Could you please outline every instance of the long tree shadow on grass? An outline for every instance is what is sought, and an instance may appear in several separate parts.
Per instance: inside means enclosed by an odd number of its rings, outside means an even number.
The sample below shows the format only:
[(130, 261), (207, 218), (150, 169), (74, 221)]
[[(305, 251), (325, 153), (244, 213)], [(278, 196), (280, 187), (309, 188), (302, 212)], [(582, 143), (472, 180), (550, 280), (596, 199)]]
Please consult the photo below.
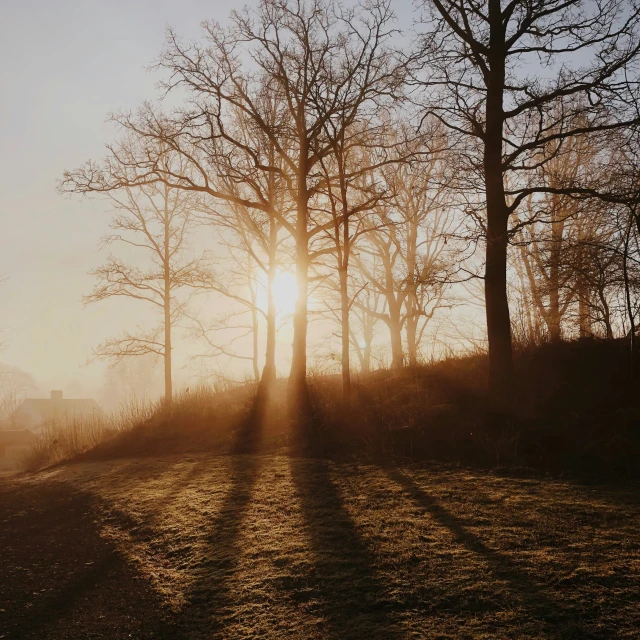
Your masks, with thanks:
[(322, 637), (338, 639), (353, 638), (383, 638), (392, 640), (401, 636), (393, 625), (392, 614), (399, 605), (390, 595), (375, 568), (375, 558), (359, 534), (351, 517), (345, 508), (338, 490), (331, 478), (328, 462), (320, 459), (304, 459), (292, 457), (290, 461), (292, 477), (300, 503), (305, 523), (305, 533), (309, 540), (312, 554), (309, 574), (292, 594), (309, 613), (323, 619)]
[[(456, 543), (463, 546), (480, 557), (489, 566), (492, 577), (506, 585), (511, 593), (506, 596), (510, 602), (504, 602), (504, 606), (510, 608), (516, 602), (523, 608), (530, 622), (538, 627), (537, 632), (551, 633), (553, 637), (610, 637), (610, 635), (598, 635), (584, 626), (597, 621), (598, 613), (594, 608), (586, 617), (584, 611), (578, 612), (564, 606), (544, 593), (539, 583), (544, 580), (544, 576), (540, 576), (540, 580), (531, 577), (508, 556), (487, 546), (477, 535), (468, 529), (469, 525), (464, 519), (452, 513), (435, 498), (430, 495), (409, 476), (397, 468), (387, 467), (385, 471), (391, 480), (401, 486), (405, 493), (430, 515), (436, 523), (450, 531)], [(561, 627), (568, 634), (564, 636)], [(574, 635), (579, 632), (585, 635)]]
[(207, 548), (199, 564), (193, 571), (195, 580), (187, 594), (187, 604), (172, 625), (162, 628), (160, 636), (177, 640), (189, 638), (219, 637), (235, 615), (236, 600), (232, 591), (232, 582), (238, 568), (238, 563), (241, 552), (239, 541), (242, 527), (249, 510), (260, 469), (259, 459), (255, 454), (259, 451), (267, 408), (267, 399), (259, 394), (255, 399), (248, 413), (241, 421), (235, 433), (234, 442), (230, 450), (231, 457), (229, 475), (231, 485), (216, 516), (203, 534)]
[(78, 491), (63, 483), (52, 483), (26, 487), (11, 487), (0, 490), (0, 545), (2, 549), (0, 566), (0, 636), (19, 640), (46, 639), (53, 640), (72, 637), (113, 638), (125, 637), (148, 638), (156, 637), (151, 628), (163, 620), (161, 601), (147, 582), (118, 554), (113, 545), (101, 537), (95, 514), (100, 512), (101, 506), (90, 494)]

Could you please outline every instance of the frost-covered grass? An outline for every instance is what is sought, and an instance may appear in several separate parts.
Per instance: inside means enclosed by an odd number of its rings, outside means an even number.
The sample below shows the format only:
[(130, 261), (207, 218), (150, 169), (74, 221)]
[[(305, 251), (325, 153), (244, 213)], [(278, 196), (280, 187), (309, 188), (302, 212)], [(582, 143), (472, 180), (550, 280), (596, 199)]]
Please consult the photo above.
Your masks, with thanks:
[[(588, 486), (543, 476), (516, 477), (441, 465), (422, 467), (381, 466), (282, 456), (255, 455), (217, 456), (208, 454), (86, 463), (59, 468), (24, 481), (34, 490), (56, 484), (90, 497), (91, 511), (107, 544), (115, 545), (140, 578), (160, 599), (166, 615), (161, 622), (135, 637), (146, 638), (582, 638), (636, 638), (640, 624), (640, 500), (637, 486)], [(99, 621), (92, 637), (102, 638)]]

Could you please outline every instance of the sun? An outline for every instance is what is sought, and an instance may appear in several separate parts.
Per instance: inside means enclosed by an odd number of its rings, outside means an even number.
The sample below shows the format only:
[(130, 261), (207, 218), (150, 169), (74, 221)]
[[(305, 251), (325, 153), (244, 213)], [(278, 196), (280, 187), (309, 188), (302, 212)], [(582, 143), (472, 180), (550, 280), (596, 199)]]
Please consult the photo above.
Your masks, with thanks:
[(297, 298), (297, 284), (295, 275), (289, 272), (279, 272), (276, 276), (273, 282), (273, 292), (276, 308), (278, 313), (291, 314), (295, 311), (295, 307)]

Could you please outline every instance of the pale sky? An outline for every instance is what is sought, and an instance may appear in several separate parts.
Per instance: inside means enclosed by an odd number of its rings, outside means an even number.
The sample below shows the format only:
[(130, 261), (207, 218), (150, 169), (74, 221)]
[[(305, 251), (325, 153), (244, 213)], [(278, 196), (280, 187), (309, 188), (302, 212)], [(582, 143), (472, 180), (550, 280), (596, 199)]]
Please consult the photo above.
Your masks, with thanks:
[(83, 309), (80, 297), (91, 290), (92, 278), (86, 274), (107, 256), (97, 252), (100, 236), (105, 232), (108, 219), (103, 203), (65, 199), (55, 192), (55, 184), (65, 169), (75, 168), (89, 158), (100, 159), (104, 154), (104, 144), (113, 138), (113, 131), (104, 123), (109, 112), (138, 106), (143, 100), (155, 97), (156, 76), (145, 69), (162, 50), (165, 28), (170, 25), (186, 38), (197, 37), (202, 19), (224, 18), (235, 4), (226, 0), (26, 0), (0, 0), (0, 247), (0, 272), (10, 279), (0, 286), (0, 326), (6, 346), (0, 360), (32, 373), (45, 386), (63, 387), (73, 379), (86, 383), (89, 390), (101, 381), (102, 365), (81, 366), (91, 355), (93, 345), (125, 328), (119, 306), (108, 302)]
[[(0, 341), (6, 341), (0, 361), (33, 374), (43, 390), (73, 388), (93, 395), (102, 382), (105, 364), (99, 363), (84, 366), (98, 342), (134, 327), (148, 311), (127, 301), (108, 301), (83, 308), (81, 297), (91, 291), (93, 280), (86, 272), (102, 263), (108, 254), (98, 251), (99, 240), (106, 231), (109, 217), (105, 203), (74, 198), (70, 200), (56, 194), (55, 186), (65, 169), (73, 169), (89, 159), (100, 159), (105, 155), (104, 144), (114, 140), (114, 131), (105, 122), (110, 112), (135, 108), (145, 100), (155, 98), (158, 76), (146, 69), (161, 52), (167, 25), (173, 27), (185, 40), (199, 37), (201, 21), (212, 18), (224, 22), (231, 9), (242, 5), (227, 0), (0, 0), (0, 273), (9, 279), (0, 285)], [(396, 0), (394, 8), (404, 27), (411, 25), (411, 0)]]

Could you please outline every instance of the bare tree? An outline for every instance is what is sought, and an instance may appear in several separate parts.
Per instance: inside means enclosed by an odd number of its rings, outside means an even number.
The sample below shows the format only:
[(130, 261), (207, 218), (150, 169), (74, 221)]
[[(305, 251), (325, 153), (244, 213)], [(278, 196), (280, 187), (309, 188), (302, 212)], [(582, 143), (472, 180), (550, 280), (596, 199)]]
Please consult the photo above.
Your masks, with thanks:
[[(213, 222), (219, 235), (219, 249), (226, 249), (226, 254), (216, 259), (223, 266), (211, 278), (206, 289), (221, 295), (229, 301), (228, 308), (211, 321), (207, 322), (191, 315), (193, 335), (203, 340), (209, 346), (207, 356), (216, 357), (220, 355), (251, 361), (255, 381), (261, 383), (261, 389), (266, 392), (276, 377), (276, 343), (277, 313), (273, 288), (278, 269), (283, 265), (283, 256), (279, 249), (283, 239), (279, 233), (281, 229), (276, 216), (266, 214), (240, 204), (230, 203), (214, 209), (204, 206), (205, 222)], [(260, 351), (259, 342), (262, 320), (266, 326), (265, 363), (261, 374), (259, 369)], [(250, 356), (239, 353), (233, 346), (239, 339), (251, 336), (252, 352)], [(261, 294), (266, 291), (266, 305)], [(223, 338), (232, 333), (232, 338)]]
[(357, 299), (355, 303), (363, 312), (375, 313), (377, 318), (386, 324), (389, 330), (392, 356), (392, 367), (398, 369), (404, 366), (402, 331), (406, 327), (410, 364), (416, 364), (419, 344), (428, 322), (443, 304), (444, 293), (455, 268), (449, 255), (454, 246), (447, 241), (454, 236), (455, 220), (449, 204), (443, 201), (441, 156), (435, 152), (425, 156), (418, 156), (398, 166), (382, 169), (386, 191), (390, 196), (376, 205), (366, 224), (367, 233), (357, 252), (356, 259), (362, 278), (372, 289), (384, 297), (386, 303), (384, 311), (374, 311)]
[(624, 301), (632, 359), (632, 377), (638, 373), (637, 360), (638, 356), (637, 341), (638, 316), (640, 311), (640, 128), (635, 128), (626, 136), (618, 136), (611, 141), (613, 152), (606, 162), (608, 171), (613, 173), (613, 183), (618, 196), (618, 204), (616, 225), (622, 237), (622, 266), (624, 290)]
[(369, 223), (369, 232), (354, 257), (362, 277), (369, 286), (384, 297), (385, 307), (379, 312), (356, 298), (354, 304), (364, 312), (368, 313), (386, 324), (389, 332), (393, 369), (402, 369), (404, 362), (404, 353), (402, 343), (402, 313), (406, 290), (400, 283), (404, 278), (401, 274), (402, 246), (398, 236), (397, 224), (393, 217), (393, 211), (390, 203), (384, 202), (377, 205), (374, 211), (375, 217)]
[(13, 428), (11, 421), (12, 415), (24, 399), (38, 393), (38, 388), (36, 382), (32, 375), (16, 367), (0, 362), (0, 428)]
[[(139, 250), (140, 260), (134, 263), (111, 255), (105, 264), (92, 272), (97, 281), (94, 291), (83, 299), (85, 303), (92, 303), (116, 297), (124, 297), (150, 303), (163, 317), (157, 327), (150, 330), (127, 331), (119, 337), (108, 339), (96, 349), (96, 356), (117, 362), (126, 357), (154, 354), (163, 358), (165, 402), (170, 405), (172, 398), (172, 330), (182, 313), (184, 302), (175, 298), (178, 291), (187, 287), (201, 287), (207, 283), (209, 276), (205, 257), (187, 257), (187, 239), (195, 205), (193, 195), (183, 191), (172, 189), (165, 184), (150, 184), (137, 187), (125, 187), (117, 191), (108, 191), (109, 200), (116, 206), (110, 225), (112, 233), (103, 240), (105, 245), (121, 244)], [(172, 161), (166, 155), (163, 161), (166, 172), (171, 170)]]
[[(255, 330), (253, 338), (257, 344), (258, 315), (263, 316), (266, 324), (265, 359), (261, 380), (266, 391), (276, 377), (276, 333), (277, 311), (274, 296), (274, 282), (283, 261), (278, 249), (283, 241), (281, 232), (285, 221), (290, 220), (293, 207), (290, 200), (282, 164), (273, 141), (267, 136), (262, 128), (254, 126), (250, 120), (246, 120), (241, 110), (235, 110), (236, 142), (243, 141), (243, 146), (231, 157), (218, 158), (216, 169), (223, 191), (236, 197), (227, 201), (222, 210), (222, 215), (213, 215), (212, 219), (218, 227), (226, 229), (236, 238), (236, 245), (244, 255), (251, 311)], [(267, 92), (262, 101), (271, 107), (264, 115), (267, 129), (276, 129), (280, 118), (281, 105), (279, 95)], [(257, 290), (261, 285), (260, 279), (253, 272), (253, 266), (261, 273), (266, 284), (266, 310), (258, 304)], [(251, 199), (266, 204), (264, 209), (246, 205)], [(263, 161), (255, 162), (262, 155)]]
[[(168, 92), (179, 86), (189, 93), (191, 107), (179, 111), (171, 118), (159, 115), (148, 106), (135, 117), (125, 114), (117, 119), (120, 125), (140, 138), (141, 144), (134, 155), (114, 146), (106, 166), (113, 166), (114, 157), (125, 161), (126, 170), (121, 170), (116, 179), (104, 181), (106, 167), (90, 164), (81, 169), (84, 192), (161, 181), (171, 186), (200, 192), (267, 212), (271, 205), (257, 197), (241, 198), (217, 187), (211, 180), (211, 170), (224, 156), (232, 159), (237, 153), (250, 154), (255, 167), (281, 177), (296, 208), (293, 219), (279, 218), (280, 223), (293, 236), (296, 248), (297, 306), (294, 316), (293, 354), (290, 377), (291, 398), (299, 398), (306, 407), (306, 354), (308, 279), (309, 266), (319, 253), (311, 247), (314, 236), (323, 231), (323, 222), (315, 218), (312, 203), (323, 180), (316, 169), (321, 158), (332, 152), (325, 135), (325, 122), (336, 118), (342, 128), (348, 129), (369, 103), (402, 83), (398, 68), (383, 51), (392, 33), (388, 26), (393, 17), (387, 0), (380, 0), (344, 10), (325, 0), (304, 2), (263, 0), (256, 11), (232, 12), (229, 30), (211, 22), (205, 24), (206, 43), (185, 46), (170, 31), (168, 46), (158, 65), (172, 74), (164, 87)], [(276, 161), (271, 165), (265, 149), (248, 145), (245, 137), (230, 125), (230, 112), (239, 110), (249, 125), (269, 141)], [(159, 141), (192, 163), (187, 176), (164, 171), (154, 150)], [(275, 121), (271, 118), (273, 103), (267, 96), (276, 95), (281, 108)]]
[(581, 334), (589, 326), (589, 335), (594, 335), (598, 326), (602, 328), (602, 332), (607, 339), (613, 339), (617, 317), (618, 297), (623, 285), (622, 245), (624, 241), (622, 235), (615, 226), (615, 217), (610, 210), (602, 213), (599, 220), (592, 215), (588, 225), (582, 225), (574, 243), (565, 247), (565, 260), (573, 276), (573, 280), (568, 285), (575, 287), (574, 292), (580, 294), (578, 317)]
[(425, 0), (424, 36), (419, 49), (411, 60), (417, 81), (431, 89), (424, 103), (425, 113), (440, 119), (451, 132), (450, 140), (459, 155), (460, 167), (483, 181), (475, 211), (486, 243), (485, 277), (485, 299), (490, 368), (489, 377), (490, 394), (498, 404), (508, 406), (514, 377), (507, 289), (507, 248), (510, 236), (509, 219), (531, 194), (547, 193), (580, 194), (580, 185), (551, 186), (537, 180), (537, 169), (553, 158), (553, 149), (576, 136), (595, 135), (627, 126), (637, 120), (628, 78), (634, 76), (633, 64), (640, 48), (638, 25), (640, 10), (634, 2), (623, 0), (588, 2), (584, 0)]
[(562, 193), (562, 185), (593, 182), (594, 159), (598, 151), (586, 136), (575, 136), (562, 142), (562, 149), (558, 140), (550, 144), (552, 157), (539, 168), (541, 181), (557, 191), (551, 193), (529, 194), (522, 206), (523, 217), (516, 215), (521, 227), (514, 236), (529, 284), (531, 297), (536, 312), (546, 325), (549, 337), (553, 342), (562, 338), (562, 320), (576, 299), (580, 308), (580, 335), (589, 335), (586, 302), (589, 295), (584, 282), (571, 267), (571, 248), (580, 245), (581, 238), (603, 205), (596, 200), (579, 200)]
[(340, 316), (341, 362), (343, 389), (343, 400), (348, 404), (351, 394), (350, 357), (351, 332), (350, 327), (350, 314), (354, 301), (350, 294), (350, 260), (353, 249), (361, 236), (369, 232), (371, 225), (365, 220), (387, 196), (382, 180), (375, 180), (383, 168), (399, 167), (416, 154), (411, 148), (410, 138), (390, 133), (388, 120), (360, 121), (349, 129), (339, 128), (333, 120), (325, 125), (327, 139), (332, 152), (320, 161), (326, 184), (324, 192), (328, 203), (328, 210), (332, 224), (326, 231), (336, 263), (340, 298)]
[[(417, 365), (419, 348), (428, 323), (445, 304), (445, 292), (452, 281), (461, 255), (457, 250), (455, 240), (458, 227), (451, 202), (445, 199), (443, 158), (441, 149), (432, 153), (429, 159), (421, 158), (401, 166), (388, 177), (393, 187), (395, 208), (400, 213), (402, 261), (404, 279), (401, 286), (404, 292), (404, 318), (409, 366)], [(440, 145), (445, 143), (440, 139)]]
[(380, 293), (362, 285), (356, 293), (359, 304), (352, 306), (352, 313), (354, 321), (349, 324), (351, 345), (357, 356), (361, 371), (366, 373), (371, 370), (373, 355), (373, 344), (375, 336), (375, 329), (382, 311), (381, 306), (384, 302)]

